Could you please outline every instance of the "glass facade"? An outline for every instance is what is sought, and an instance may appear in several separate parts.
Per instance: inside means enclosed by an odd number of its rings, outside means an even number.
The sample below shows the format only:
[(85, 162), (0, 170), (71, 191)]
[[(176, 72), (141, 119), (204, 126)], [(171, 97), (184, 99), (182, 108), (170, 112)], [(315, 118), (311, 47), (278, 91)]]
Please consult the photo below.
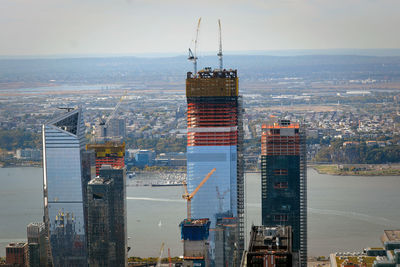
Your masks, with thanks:
[(89, 266), (116, 266), (116, 255), (115, 250), (116, 246), (113, 221), (115, 217), (114, 214), (113, 180), (111, 180), (100, 178), (95, 178), (89, 182), (87, 187), (88, 211), (88, 248)]
[(85, 144), (83, 121), (80, 109), (75, 109), (64, 114), (42, 126), (43, 147), (44, 195), (45, 223), (49, 236), (52, 261), (54, 266), (87, 266), (86, 245), (84, 207), (84, 201), (82, 187), (82, 155)]
[(112, 229), (111, 237), (114, 241), (116, 245), (115, 248), (115, 254), (116, 260), (114, 266), (122, 267), (127, 265), (127, 234), (126, 197), (126, 168), (113, 168), (108, 165), (103, 165), (100, 169), (100, 177), (109, 180), (113, 180), (112, 193), (113, 201), (110, 203), (114, 206), (111, 208), (113, 213), (113, 217), (111, 223), (110, 229)]
[[(216, 171), (197, 193), (192, 200), (191, 207), (192, 218), (207, 218), (211, 221), (209, 241), (211, 266), (216, 266), (216, 246), (215, 239), (219, 237), (215, 233), (218, 219), (228, 217), (237, 219), (236, 235), (231, 235), (235, 242), (220, 242), (224, 247), (221, 251), (235, 250), (236, 255), (241, 255), (244, 247), (244, 184), (242, 142), (243, 133), (242, 118), (242, 105), (238, 83), (237, 70), (223, 70), (206, 68), (196, 73), (187, 73), (186, 85), (187, 109), (187, 124), (188, 128), (187, 141), (187, 179), (188, 191), (192, 192), (209, 172), (215, 167)], [(241, 260), (236, 256), (237, 263)]]
[(276, 120), (263, 125), (261, 156), (262, 220), (263, 226), (273, 227), (278, 226), (291, 226), (293, 233), (292, 239), (293, 241), (293, 251), (292, 258), (294, 266), (307, 266), (307, 201), (306, 168), (305, 129), (300, 123), (287, 120)]
[(206, 175), (214, 168), (217, 168), (210, 178), (197, 193), (192, 200), (191, 206), (192, 208), (192, 218), (209, 218), (211, 222), (211, 228), (215, 228), (218, 214), (229, 213), (236, 217), (237, 215), (237, 184), (237, 172), (236, 168), (237, 162), (237, 151), (236, 146), (187, 146), (187, 153), (188, 191), (192, 193)]

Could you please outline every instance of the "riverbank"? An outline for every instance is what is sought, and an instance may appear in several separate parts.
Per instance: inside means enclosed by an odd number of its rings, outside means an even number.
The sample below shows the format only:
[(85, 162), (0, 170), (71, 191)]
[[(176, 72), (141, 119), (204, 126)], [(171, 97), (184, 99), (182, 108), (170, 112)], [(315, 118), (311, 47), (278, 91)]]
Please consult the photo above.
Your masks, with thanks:
[(313, 168), (320, 174), (325, 174), (345, 176), (400, 176), (400, 164), (376, 164), (378, 165), (372, 164), (330, 164), (316, 165), (310, 164), (309, 167)]

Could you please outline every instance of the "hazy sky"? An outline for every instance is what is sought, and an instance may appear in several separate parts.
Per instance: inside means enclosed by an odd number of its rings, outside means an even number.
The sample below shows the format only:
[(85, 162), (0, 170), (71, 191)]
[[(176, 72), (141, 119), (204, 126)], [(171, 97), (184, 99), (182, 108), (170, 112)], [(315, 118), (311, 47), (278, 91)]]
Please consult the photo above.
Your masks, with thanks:
[(200, 1), (188, 0), (0, 0), (0, 55), (28, 55), (120, 53), (124, 54), (186, 52), (194, 37), (198, 18), (203, 17), (200, 32), (199, 51), (212, 51), (218, 49), (218, 18), (222, 20), (224, 50), (230, 51), (255, 50), (362, 48), (400, 48), (400, 0), (204, 0)]

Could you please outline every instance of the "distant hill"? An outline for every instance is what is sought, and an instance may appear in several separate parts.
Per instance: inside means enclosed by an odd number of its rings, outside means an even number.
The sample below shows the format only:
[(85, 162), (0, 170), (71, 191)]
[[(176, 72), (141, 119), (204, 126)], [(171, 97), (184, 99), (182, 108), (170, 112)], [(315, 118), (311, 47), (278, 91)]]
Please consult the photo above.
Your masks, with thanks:
[[(70, 58), (17, 59), (0, 59), (0, 83), (11, 82), (47, 82), (54, 79), (58, 83), (82, 83), (86, 84), (101, 83), (113, 83), (161, 81), (183, 81), (187, 71), (192, 71), (192, 64), (183, 56), (152, 58), (125, 56), (123, 57), (104, 57)], [(245, 55), (225, 55), (224, 60), (224, 67), (238, 69), (241, 80), (250, 81), (258, 81), (272, 78), (293, 77), (300, 77), (307, 80), (313, 80), (336, 79), (340, 80), (355, 79), (364, 79), (369, 78), (379, 80), (400, 80), (400, 56), (372, 56), (350, 55), (313, 55), (291, 56)], [(199, 58), (199, 67), (217, 67), (218, 61), (217, 56), (205, 56)]]

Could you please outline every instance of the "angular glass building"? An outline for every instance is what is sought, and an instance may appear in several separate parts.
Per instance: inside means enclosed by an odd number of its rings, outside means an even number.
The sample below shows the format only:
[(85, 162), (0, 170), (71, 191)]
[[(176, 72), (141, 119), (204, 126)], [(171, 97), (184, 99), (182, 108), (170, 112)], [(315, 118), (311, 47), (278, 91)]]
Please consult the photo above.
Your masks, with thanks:
[(293, 233), (293, 243), (292, 247), (293, 257), (293, 266), (307, 266), (307, 210), (306, 155), (306, 142), (305, 129), (298, 123), (292, 122), (289, 120), (276, 120), (263, 125), (262, 128), (261, 164), (262, 212), (262, 222), (263, 226), (273, 227), (278, 226), (291, 226)]
[(83, 190), (84, 184), (82, 166), (82, 154), (85, 148), (85, 131), (81, 109), (73, 109), (46, 123), (42, 127), (43, 157), (43, 171), (44, 181), (43, 185), (44, 195), (44, 221), (49, 236), (51, 257), (54, 266), (87, 266), (86, 244), (84, 210), (84, 203)]
[(210, 256), (212, 262), (215, 257), (215, 245), (213, 232), (216, 227), (217, 219), (221, 217), (235, 217), (238, 221), (236, 248), (241, 256), (244, 244), (244, 189), (242, 145), (242, 105), (238, 90), (238, 79), (236, 70), (211, 70), (211, 68), (206, 68), (196, 73), (188, 72), (186, 81), (187, 111), (187, 123), (188, 127), (187, 142), (187, 179), (188, 191), (192, 192), (212, 169), (216, 168), (215, 172), (196, 194), (192, 201), (191, 208), (192, 218), (207, 218), (211, 221), (210, 230)]

